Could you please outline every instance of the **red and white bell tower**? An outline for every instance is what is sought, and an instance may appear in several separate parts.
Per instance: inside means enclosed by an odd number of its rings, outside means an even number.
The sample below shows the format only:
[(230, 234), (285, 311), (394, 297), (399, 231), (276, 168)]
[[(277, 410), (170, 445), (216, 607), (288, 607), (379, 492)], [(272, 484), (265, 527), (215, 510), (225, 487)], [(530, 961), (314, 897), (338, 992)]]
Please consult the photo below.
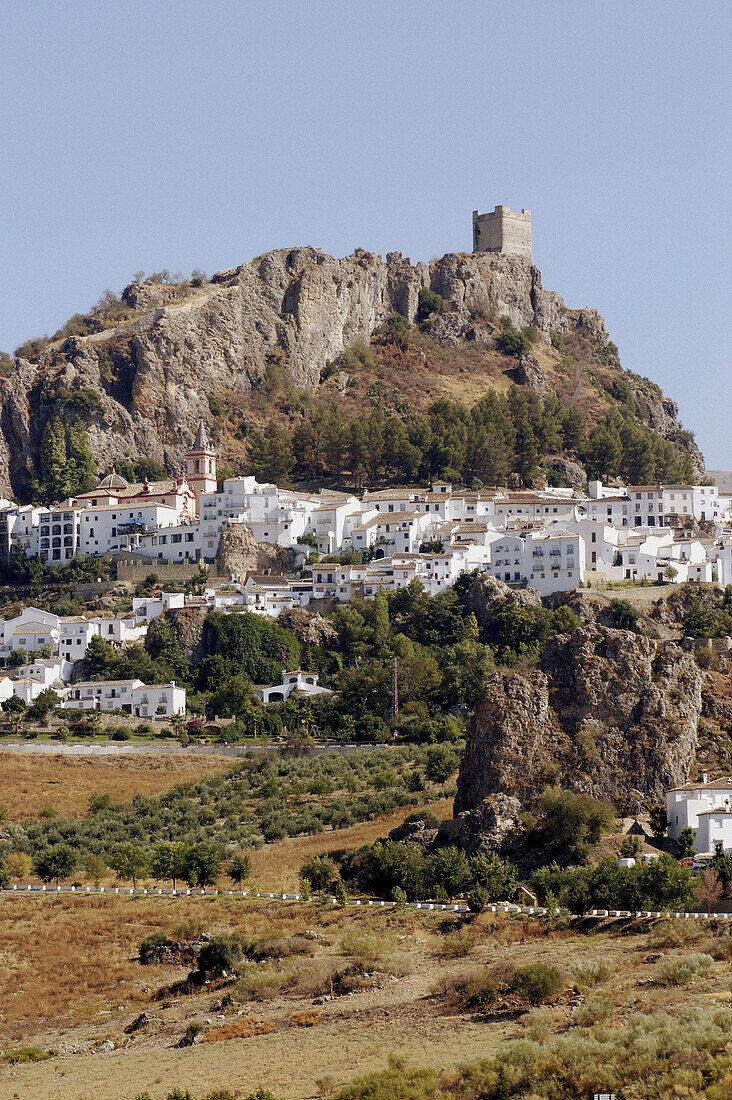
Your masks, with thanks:
[(186, 454), (186, 472), (187, 480), (196, 495), (197, 512), (200, 516), (200, 498), (202, 494), (215, 492), (217, 488), (217, 476), (216, 472), (217, 454), (210, 448), (204, 423), (200, 420), (193, 448)]

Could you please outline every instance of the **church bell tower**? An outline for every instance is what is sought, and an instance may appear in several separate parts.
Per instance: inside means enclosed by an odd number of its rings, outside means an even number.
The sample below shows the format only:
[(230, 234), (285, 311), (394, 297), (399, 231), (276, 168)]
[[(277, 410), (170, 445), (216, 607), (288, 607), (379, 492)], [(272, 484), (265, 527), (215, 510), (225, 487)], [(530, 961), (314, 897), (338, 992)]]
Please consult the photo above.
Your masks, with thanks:
[(187, 479), (196, 495), (197, 511), (200, 516), (200, 501), (201, 495), (215, 492), (217, 488), (217, 477), (216, 470), (217, 454), (210, 447), (204, 423), (200, 421), (193, 446), (186, 456), (186, 471)]

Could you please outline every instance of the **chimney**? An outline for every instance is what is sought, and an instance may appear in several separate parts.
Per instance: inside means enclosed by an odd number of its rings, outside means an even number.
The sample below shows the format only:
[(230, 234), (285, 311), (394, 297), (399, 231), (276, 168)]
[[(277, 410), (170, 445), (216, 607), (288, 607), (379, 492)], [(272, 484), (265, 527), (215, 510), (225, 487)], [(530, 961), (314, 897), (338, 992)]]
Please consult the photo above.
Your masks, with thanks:
[(705, 770), (702, 775), (702, 781), (705, 786), (708, 782), (708, 774)]

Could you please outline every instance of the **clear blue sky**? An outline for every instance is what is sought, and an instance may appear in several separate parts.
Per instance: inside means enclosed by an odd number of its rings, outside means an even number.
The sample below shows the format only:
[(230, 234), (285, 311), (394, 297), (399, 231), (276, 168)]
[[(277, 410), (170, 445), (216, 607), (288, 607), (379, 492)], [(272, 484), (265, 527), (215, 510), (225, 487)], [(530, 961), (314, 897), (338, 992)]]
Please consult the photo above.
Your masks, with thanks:
[(547, 287), (559, 291), (569, 306), (594, 305), (604, 316), (626, 367), (651, 377), (678, 401), (711, 466), (731, 468), (729, 333), (729, 4), (718, 0), (572, 0), (451, 0), (306, 0), (0, 0), (3, 85), (0, 137), (2, 156), (0, 347), (10, 350), (27, 338), (56, 330), (71, 313), (87, 310), (107, 287), (119, 291), (137, 269), (214, 272), (273, 248), (312, 243), (340, 256), (359, 246), (383, 253), (396, 248), (416, 261), (471, 247), (471, 211), (503, 203), (532, 209), (535, 259)]

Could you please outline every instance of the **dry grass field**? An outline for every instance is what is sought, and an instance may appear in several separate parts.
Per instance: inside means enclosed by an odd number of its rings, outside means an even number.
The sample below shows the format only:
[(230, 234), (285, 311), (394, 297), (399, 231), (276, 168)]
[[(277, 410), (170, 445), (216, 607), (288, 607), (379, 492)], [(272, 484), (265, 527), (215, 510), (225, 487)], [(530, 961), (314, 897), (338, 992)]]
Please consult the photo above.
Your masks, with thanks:
[(7, 820), (16, 821), (37, 815), (42, 808), (50, 807), (60, 815), (71, 817), (84, 816), (88, 811), (90, 795), (95, 792), (106, 793), (116, 802), (129, 801), (137, 794), (153, 796), (182, 783), (195, 783), (204, 776), (231, 766), (231, 761), (214, 755), (148, 755), (97, 757), (50, 755), (0, 752), (0, 806), (7, 810)]
[[(284, 1100), (326, 1096), (356, 1075), (383, 1068), (394, 1053), (410, 1067), (450, 1067), (498, 1052), (511, 1039), (548, 1043), (599, 1026), (608, 1032), (662, 1009), (680, 1026), (699, 1010), (732, 1030), (732, 966), (727, 956), (728, 938), (703, 925), (616, 928), (607, 923), (554, 924), (528, 917), (484, 916), (468, 920), (402, 911), (320, 909), (312, 905), (213, 899), (128, 899), (118, 898), (14, 898), (3, 903), (0, 937), (0, 1100), (132, 1100), (145, 1089), (154, 1100), (163, 1100), (174, 1087), (189, 1088), (196, 1099), (215, 1088), (230, 1088), (243, 1098), (262, 1085)], [(156, 927), (176, 936), (229, 930), (270, 944), (269, 956), (240, 965), (240, 978), (190, 994), (155, 995), (186, 975), (187, 967), (168, 965), (142, 966), (136, 958), (140, 939)], [(509, 992), (480, 1008), (466, 1002), (462, 991), (479, 975), (508, 973), (512, 967), (536, 961), (549, 962), (562, 971), (563, 987), (543, 1009), (533, 1009)], [(709, 971), (684, 985), (661, 982), (659, 975), (693, 952), (715, 951)], [(6, 1055), (22, 1045), (58, 1052), (42, 1062), (10, 1064)], [(199, 1028), (204, 1042), (181, 1048), (179, 1042), (191, 1024)], [(129, 1029), (142, 1011), (150, 1017), (142, 1027)], [(688, 1090), (667, 1095), (693, 1097), (701, 1094)], [(552, 1096), (586, 1095), (566, 1090)], [(99, 1050), (111, 1040), (115, 1050)]]
[[(348, 828), (323, 832), (315, 835), (284, 839), (252, 853), (253, 877), (262, 890), (277, 892), (297, 892), (300, 866), (310, 857), (359, 848), (385, 836), (404, 821), (414, 808), (403, 807), (393, 812), (370, 821), (360, 822)], [(452, 817), (453, 799), (442, 799), (424, 805), (442, 821)]]

